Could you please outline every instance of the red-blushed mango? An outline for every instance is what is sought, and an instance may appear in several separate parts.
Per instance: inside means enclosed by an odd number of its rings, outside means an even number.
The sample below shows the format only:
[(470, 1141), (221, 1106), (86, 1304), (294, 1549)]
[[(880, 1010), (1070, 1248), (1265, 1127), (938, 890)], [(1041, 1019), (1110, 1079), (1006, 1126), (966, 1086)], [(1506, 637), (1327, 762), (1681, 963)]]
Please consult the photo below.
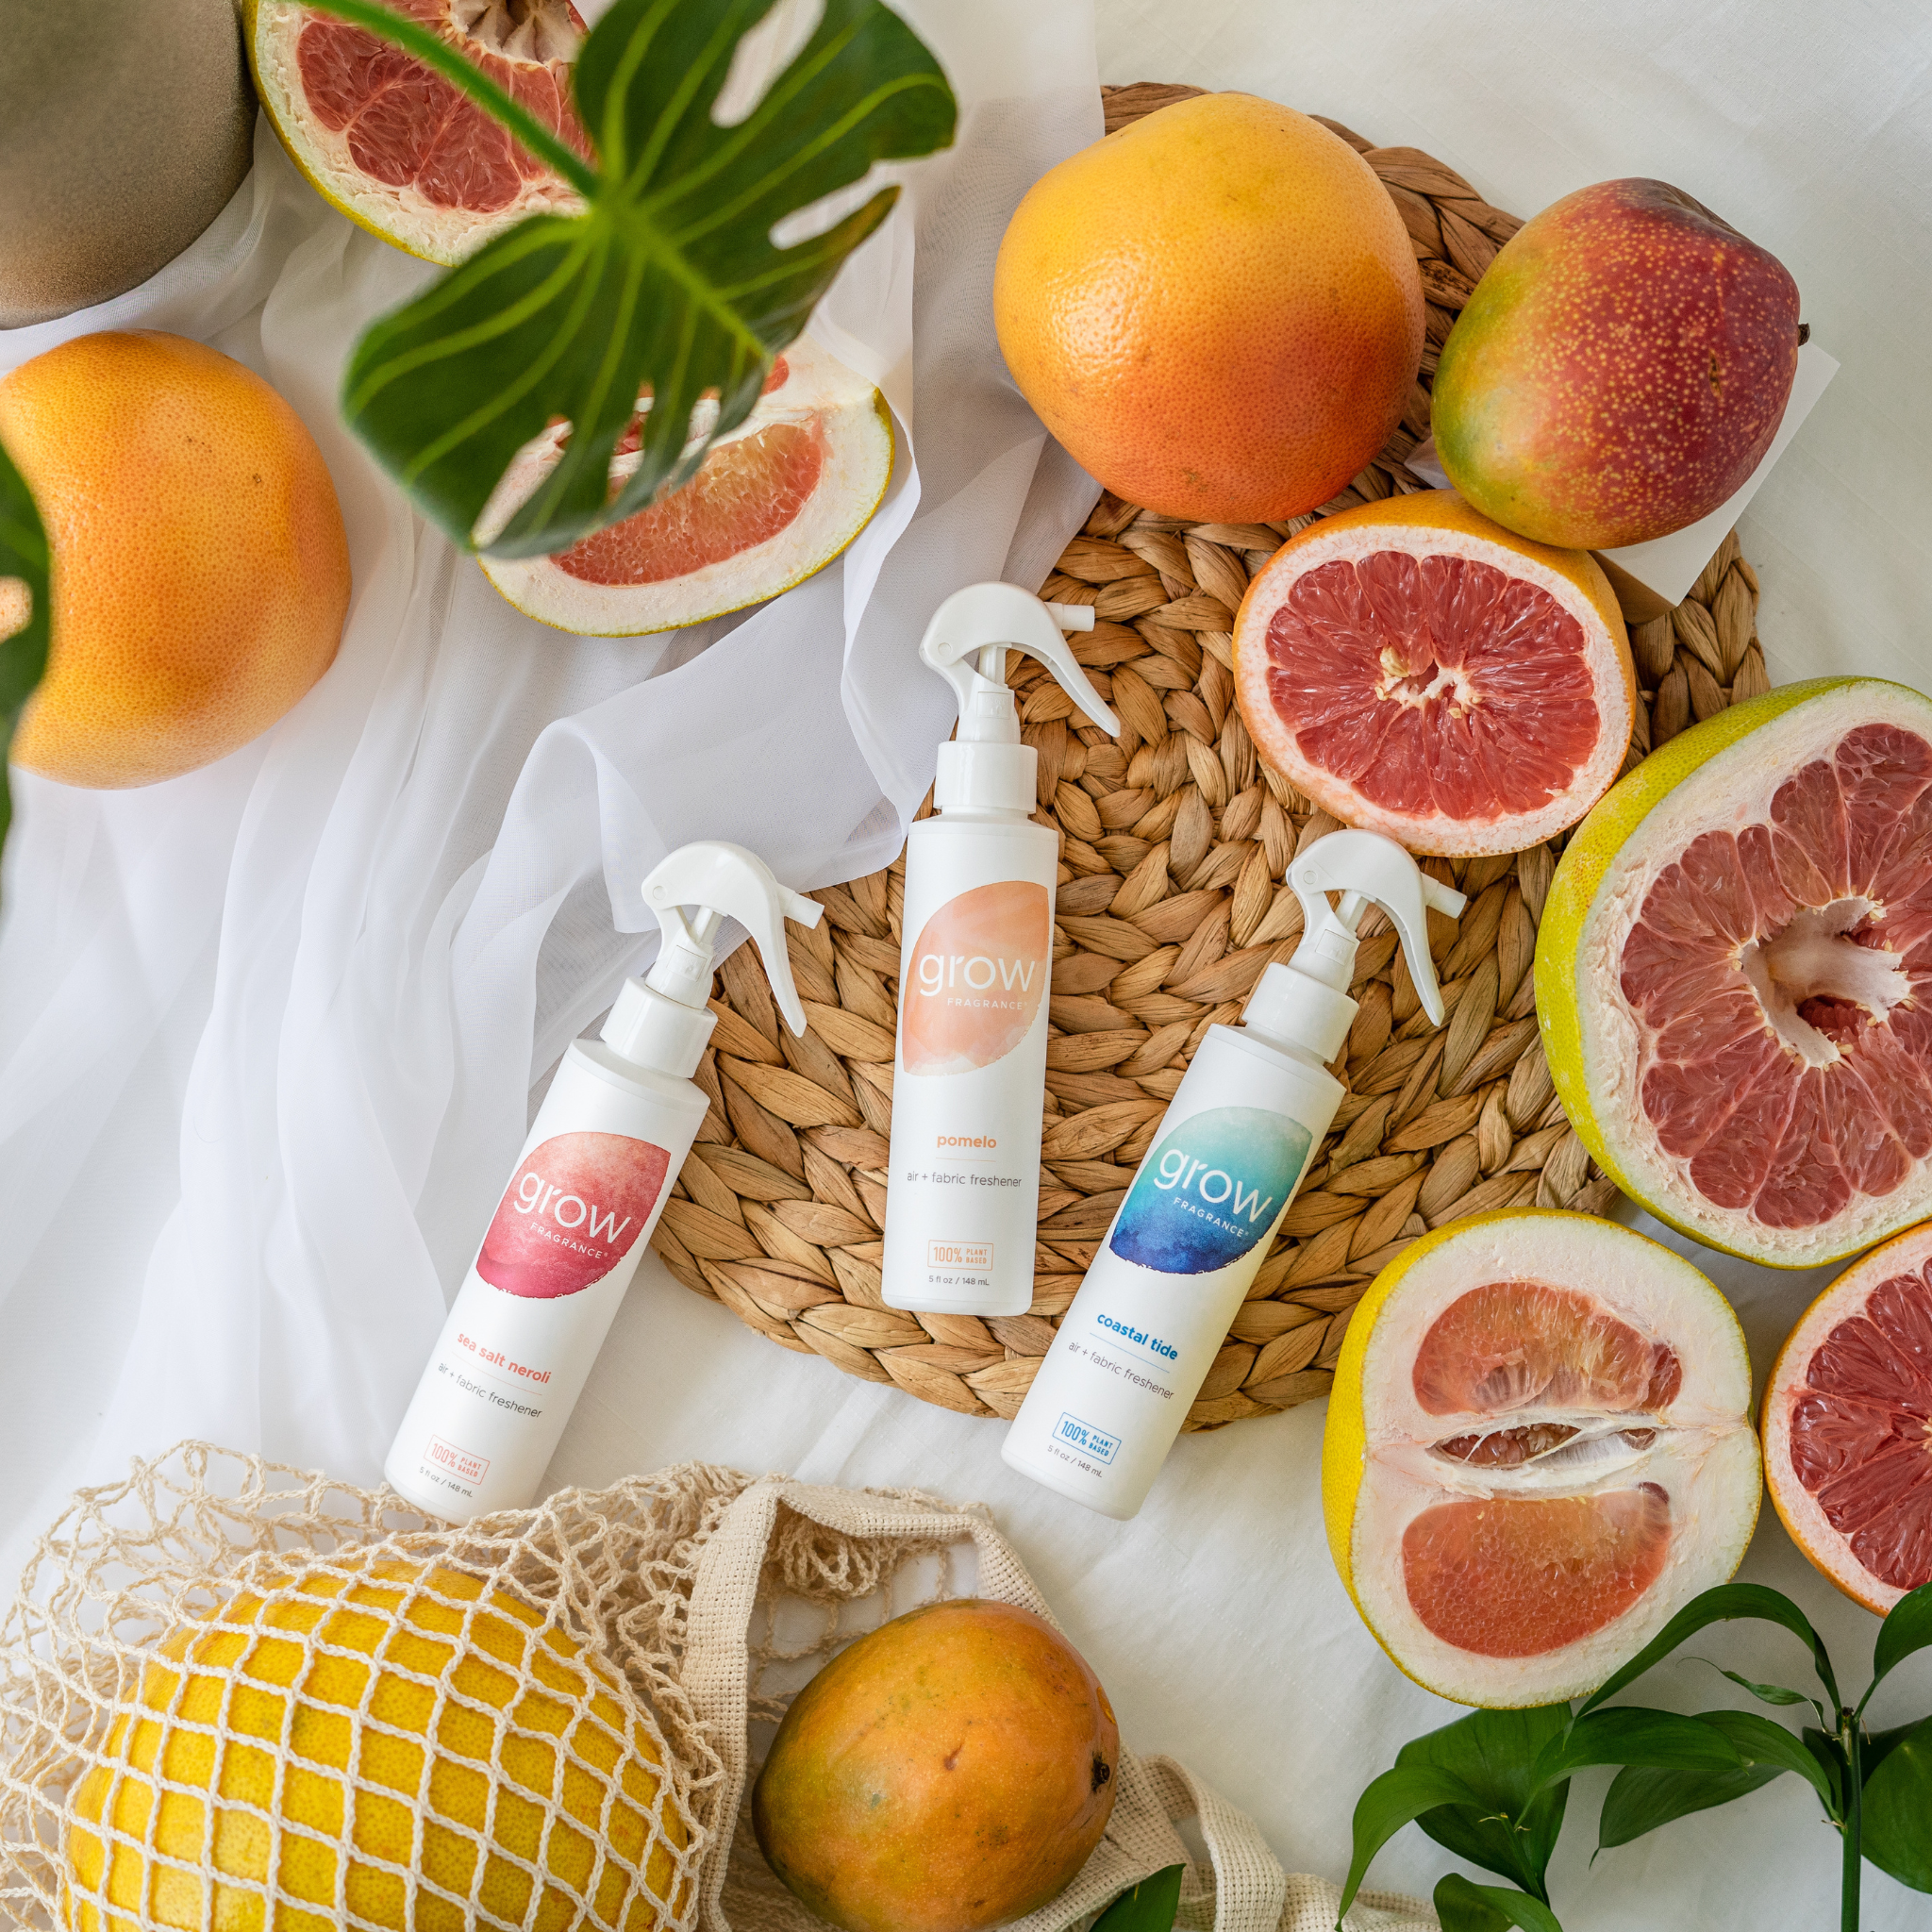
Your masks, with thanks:
[(842, 1652), (801, 1690), (780, 1726), (753, 1792), (753, 1827), (772, 1870), (813, 1913), (848, 1932), (971, 1932), (1009, 1923), (1047, 1904), (1074, 1878), (1103, 1834), (1114, 1803), (1120, 1740), (1113, 1713), (1098, 1679), (1072, 1645), (1039, 1616), (1012, 1605), (965, 1598), (928, 1606), (889, 1622)]
[(1674, 186), (1634, 177), (1596, 184), (1561, 198), (1518, 231), (1487, 270), (1444, 345), (1433, 391), (1432, 424), (1441, 462), (1461, 495), (1497, 523), (1543, 543), (1575, 549), (1615, 548), (1660, 538), (1709, 515), (1745, 483), (1773, 441), (1790, 398), (1802, 335), (1797, 285), (1775, 258)]
[(1224, 92), (1175, 102), (1071, 157), (1033, 184), (1009, 223), (996, 260), (993, 293), (997, 339), (1012, 377), (1051, 432), (1087, 471), (1125, 500), (1190, 521), (1262, 521), (1301, 514), (1336, 495), (1381, 448), (1408, 401), (1424, 346), (1425, 308), (1405, 222), (1372, 168), (1346, 142), (1308, 116), (1245, 93)]

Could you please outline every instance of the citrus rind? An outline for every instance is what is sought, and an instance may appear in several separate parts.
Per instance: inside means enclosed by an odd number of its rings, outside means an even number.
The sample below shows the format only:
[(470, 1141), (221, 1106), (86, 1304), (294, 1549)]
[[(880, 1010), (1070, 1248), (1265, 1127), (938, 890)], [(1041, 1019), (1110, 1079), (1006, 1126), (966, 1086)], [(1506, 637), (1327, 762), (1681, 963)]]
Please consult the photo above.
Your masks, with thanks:
[[(1607, 579), (1592, 557), (1537, 544), (1491, 523), (1450, 491), (1413, 493), (1358, 507), (1319, 521), (1290, 540), (1254, 577), (1234, 625), (1234, 685), (1242, 718), (1263, 761), (1342, 824), (1381, 832), (1415, 852), (1447, 857), (1514, 853), (1541, 842), (1581, 819), (1615, 780), (1630, 742), (1637, 687), (1625, 626)], [(1391, 636), (1375, 663), (1327, 666), (1313, 674), (1308, 647), (1291, 641), (1297, 588), (1327, 566), (1384, 566), (1391, 557), (1500, 575), (1521, 587), (1515, 597), (1540, 600), (1543, 630), (1557, 632), (1565, 647), (1549, 651), (1550, 675), (1567, 681), (1562, 698), (1524, 688), (1528, 675), (1513, 636), (1505, 643), (1502, 612), (1485, 659), (1437, 640), (1420, 624)], [(1549, 784), (1524, 787), (1521, 802), (1453, 808), (1437, 796), (1415, 806), (1384, 803), (1374, 794), (1398, 742), (1405, 746), (1408, 770), (1489, 731), (1532, 748), (1548, 735), (1540, 727), (1560, 700), (1582, 740)], [(1357, 717), (1404, 718), (1386, 731), (1371, 769), (1349, 775), (1317, 755), (1317, 738), (1283, 714), (1276, 683), (1307, 675), (1354, 677), (1361, 686), (1352, 702), (1338, 682), (1336, 705), (1352, 733)]]
[(351, 157), (346, 135), (325, 127), (308, 104), (297, 63), (296, 43), (305, 25), (315, 17), (297, 0), (242, 0), (242, 25), (258, 95), (281, 145), (301, 175), (329, 205), (364, 229), (416, 258), (453, 266), (525, 218), (537, 214), (575, 215), (584, 211), (581, 195), (549, 172), (524, 180), (513, 200), (489, 211), (435, 206), (412, 182), (391, 187), (362, 170)]
[(1932, 741), (1932, 701), (1908, 688), (1874, 679), (1834, 677), (1791, 684), (1730, 708), (1672, 739), (1614, 787), (1569, 841), (1555, 874), (1540, 925), (1535, 965), (1537, 1008), (1547, 1061), (1565, 1113), (1596, 1161), (1622, 1191), (1667, 1224), (1707, 1246), (1770, 1266), (1801, 1269), (1843, 1259), (1924, 1215), (1932, 1199), (1932, 1158), (1916, 1157), (1906, 1178), (1880, 1196), (1856, 1195), (1842, 1211), (1810, 1227), (1772, 1225), (1757, 1214), (1713, 1204), (1690, 1179), (1689, 1158), (1666, 1150), (1641, 1102), (1648, 1035), (1620, 981), (1624, 946), (1656, 880), (1706, 828), (1740, 830), (1764, 823), (1776, 790), (1808, 762), (1824, 757), (1861, 725), (1892, 724)]
[[(1338, 1573), (1367, 1626), (1398, 1667), (1423, 1686), (1457, 1702), (1505, 1708), (1552, 1703), (1589, 1691), (1642, 1647), (1690, 1597), (1732, 1575), (1754, 1532), (1761, 1491), (1757, 1436), (1750, 1425), (1751, 1374), (1741, 1330), (1727, 1302), (1704, 1274), (1669, 1250), (1620, 1225), (1565, 1210), (1515, 1208), (1468, 1218), (1418, 1240), (1380, 1274), (1357, 1306), (1338, 1361), (1323, 1448), (1324, 1517)], [(1413, 1382), (1419, 1349), (1451, 1306), (1489, 1284), (1548, 1285), (1591, 1302), (1606, 1320), (1668, 1344), (1676, 1378), (1661, 1403), (1605, 1414), (1606, 1460), (1540, 1475), (1497, 1476), (1444, 1460), (1431, 1446), (1462, 1435), (1551, 1421), (1543, 1407), (1423, 1411)], [(1514, 1655), (1507, 1628), (1485, 1653), (1446, 1641), (1410, 1600), (1406, 1535), (1436, 1505), (1546, 1503), (1581, 1509), (1628, 1494), (1657, 1497), (1670, 1530), (1655, 1576), (1615, 1612), (1554, 1649)], [(1624, 1424), (1650, 1441), (1628, 1448), (1615, 1439)], [(1588, 1425), (1591, 1419), (1573, 1403), (1557, 1411)], [(1557, 1563), (1557, 1592), (1575, 1586)]]
[[(1807, 1374), (1821, 1348), (1828, 1346), (1844, 1325), (1867, 1315), (1874, 1291), (1902, 1277), (1917, 1277), (1916, 1302), (1932, 1318), (1932, 1223), (1905, 1231), (1860, 1258), (1824, 1289), (1796, 1324), (1773, 1365), (1760, 1409), (1765, 1478), (1774, 1507), (1795, 1544), (1840, 1591), (1883, 1617), (1915, 1583), (1932, 1580), (1932, 1572), (1892, 1582), (1875, 1574), (1857, 1553), (1847, 1522), (1831, 1520), (1834, 1505), (1804, 1483), (1793, 1458), (1794, 1407), (1807, 1396)], [(1924, 1387), (1899, 1403), (1896, 1388), (1871, 1390), (1872, 1406), (1906, 1439), (1897, 1451), (1908, 1464), (1915, 1454), (1932, 1484), (1932, 1424), (1917, 1410), (1932, 1400), (1932, 1360), (1913, 1350), (1883, 1366), (1922, 1379)], [(1898, 1491), (1895, 1502), (1910, 1509), (1913, 1499), (1907, 1491)], [(1924, 1438), (1916, 1446), (1908, 1438), (1914, 1429)], [(1920, 1520), (1929, 1512), (1923, 1505), (1914, 1514)]]
[[(814, 425), (824, 440), (815, 482), (794, 516), (774, 535), (680, 575), (644, 582), (601, 582), (573, 575), (554, 557), (478, 559), (491, 582), (518, 610), (556, 628), (585, 636), (640, 636), (693, 625), (774, 597), (819, 572), (845, 550), (876, 511), (891, 480), (894, 446), (891, 414), (879, 391), (803, 336), (784, 351), (785, 381), (760, 400), (743, 424), (713, 446), (708, 461), (781, 424)], [(476, 541), (486, 547), (557, 460), (565, 426), (557, 425), (525, 446), (500, 481), (476, 525)]]

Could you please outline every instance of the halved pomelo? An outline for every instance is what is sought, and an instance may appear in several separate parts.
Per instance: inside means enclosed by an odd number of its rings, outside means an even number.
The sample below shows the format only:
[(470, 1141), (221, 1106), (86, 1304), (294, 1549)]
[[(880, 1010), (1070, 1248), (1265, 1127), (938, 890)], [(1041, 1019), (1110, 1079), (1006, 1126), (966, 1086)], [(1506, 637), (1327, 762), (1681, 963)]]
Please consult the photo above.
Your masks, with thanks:
[(1286, 543), (1255, 578), (1241, 605), (1234, 630), (1235, 681), (1241, 713), (1261, 759), (1342, 823), (1385, 833), (1414, 851), (1450, 856), (1509, 853), (1534, 845), (1579, 820), (1617, 777), (1630, 741), (1636, 685), (1624, 621), (1604, 572), (1589, 554), (1549, 548), (1503, 529), (1445, 490), (1391, 498), (1320, 520)]
[(1798, 1268), (1841, 1259), (1924, 1216), (1932, 1203), (1932, 699), (1876, 679), (1824, 679), (1779, 688), (1674, 737), (1610, 792), (1564, 851), (1545, 907), (1536, 956), (1537, 1005), (1556, 1088), (1583, 1141), (1623, 1191), (1694, 1239), (1771, 1265)]
[[(581, 198), (447, 80), (369, 31), (291, 0), (244, 0), (244, 29), (261, 103), (295, 166), (328, 201), (364, 227), (411, 253), (444, 264), (461, 260), (494, 235), (532, 213), (579, 211)], [(591, 148), (571, 99), (570, 71), (586, 26), (568, 0), (387, 0), (392, 11), (425, 25), (464, 55), (570, 145), (588, 156)]]
[(1932, 1223), (1909, 1230), (1866, 1256), (1829, 1285), (1799, 1321), (1774, 1364), (1761, 1408), (1765, 1467), (1772, 1500), (1788, 1530), (1811, 1561), (1844, 1592), (1882, 1616), (1908, 1591), (1932, 1581)]
[(1749, 1416), (1751, 1376), (1742, 1333), (1729, 1306), (1709, 1279), (1673, 1252), (1618, 1224), (1566, 1210), (1522, 1208), (1472, 1217), (1418, 1240), (1378, 1275), (1353, 1314), (1339, 1361), (1323, 1445), (1323, 1493), (1330, 1547), (1343, 1582), (1374, 1635), (1404, 1673), (1441, 1695), (1466, 1703), (1509, 1707), (1557, 1702), (1590, 1690), (1639, 1650), (1689, 1598), (1732, 1575), (1755, 1528), (1760, 1492), (1758, 1447)]
[[(821, 569), (850, 543), (876, 509), (890, 479), (893, 444), (889, 412), (879, 391), (803, 336), (775, 363), (763, 394), (745, 422), (712, 447), (693, 480), (639, 512), (548, 558), (481, 560), (491, 582), (515, 607), (551, 625), (583, 635), (635, 635), (690, 625), (774, 596)], [(494, 491), (475, 530), (478, 542), (487, 544), (557, 461), (571, 430), (559, 423), (524, 447)], [(613, 487), (638, 467), (636, 425), (622, 441), (612, 467)]]

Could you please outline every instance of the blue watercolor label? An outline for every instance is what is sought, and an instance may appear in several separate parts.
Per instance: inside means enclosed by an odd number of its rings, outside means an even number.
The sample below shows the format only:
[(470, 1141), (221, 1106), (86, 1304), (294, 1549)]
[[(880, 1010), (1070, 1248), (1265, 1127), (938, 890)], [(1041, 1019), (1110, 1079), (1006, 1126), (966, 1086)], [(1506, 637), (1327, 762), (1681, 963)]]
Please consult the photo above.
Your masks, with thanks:
[(1248, 1107), (1210, 1109), (1181, 1122), (1161, 1139), (1141, 1168), (1114, 1224), (1108, 1245), (1123, 1258), (1164, 1274), (1198, 1274), (1219, 1270), (1237, 1260), (1264, 1240), (1289, 1199), (1308, 1157), (1311, 1137), (1298, 1123), (1271, 1110)]

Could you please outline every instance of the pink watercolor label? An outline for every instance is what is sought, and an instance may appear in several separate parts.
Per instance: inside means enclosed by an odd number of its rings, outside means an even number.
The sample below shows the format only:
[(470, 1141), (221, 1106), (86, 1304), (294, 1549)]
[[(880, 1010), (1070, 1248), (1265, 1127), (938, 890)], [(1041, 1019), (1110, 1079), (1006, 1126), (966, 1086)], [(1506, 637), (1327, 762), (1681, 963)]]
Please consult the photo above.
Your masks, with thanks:
[(506, 1292), (527, 1298), (557, 1298), (581, 1291), (609, 1273), (636, 1243), (665, 1184), (670, 1159), (667, 1150), (642, 1140), (603, 1132), (577, 1132), (549, 1138), (533, 1150), (511, 1179), (491, 1224), (475, 1265), (481, 1278)]
[(1029, 1031), (1045, 995), (1050, 975), (1051, 908), (1046, 888), (1027, 882), (1002, 882), (974, 889), (946, 901), (926, 922), (913, 949), (902, 997), (902, 1056), (907, 1070), (923, 1074), (955, 1074), (988, 1066), (1014, 1049)]

